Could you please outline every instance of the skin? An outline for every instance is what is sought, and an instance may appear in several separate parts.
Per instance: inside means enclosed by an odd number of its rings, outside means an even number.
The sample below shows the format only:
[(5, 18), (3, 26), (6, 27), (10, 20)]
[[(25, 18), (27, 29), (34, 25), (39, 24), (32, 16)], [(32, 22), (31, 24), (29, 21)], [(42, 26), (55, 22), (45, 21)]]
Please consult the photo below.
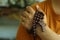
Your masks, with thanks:
[[(39, 26), (37, 27), (36, 32), (38, 36), (43, 40), (60, 40), (60, 36), (57, 35), (55, 32), (52, 31), (48, 26), (47, 24), (46, 15), (44, 14), (44, 19), (43, 19), (43, 22), (46, 24), (45, 29), (44, 29), (45, 31), (44, 32), (41, 31), (41, 28)], [(32, 22), (32, 18), (33, 18), (35, 12), (32, 7), (29, 6), (26, 8), (26, 11), (24, 12), (25, 14), (23, 16), (21, 16), (21, 18), (22, 19), (21, 22), (24, 25), (25, 28), (27, 28), (28, 30), (30, 30), (32, 24), (31, 23)], [(53, 2), (53, 1), (57, 1), (57, 0), (53, 0), (52, 3), (53, 6), (52, 7), (53, 7), (54, 11), (56, 11), (57, 14), (59, 14), (60, 12), (59, 13), (57, 13), (58, 11), (55, 10), (54, 8), (56, 8), (59, 7), (60, 5), (57, 6), (57, 7), (54, 7), (54, 6), (56, 6), (56, 5), (53, 5), (58, 2)], [(41, 10), (38, 5), (36, 7), (38, 11), (41, 11), (42, 12), (45, 13)], [(59, 11), (60, 9), (58, 9)], [(58, 0), (59, 1), (59, 0)]]

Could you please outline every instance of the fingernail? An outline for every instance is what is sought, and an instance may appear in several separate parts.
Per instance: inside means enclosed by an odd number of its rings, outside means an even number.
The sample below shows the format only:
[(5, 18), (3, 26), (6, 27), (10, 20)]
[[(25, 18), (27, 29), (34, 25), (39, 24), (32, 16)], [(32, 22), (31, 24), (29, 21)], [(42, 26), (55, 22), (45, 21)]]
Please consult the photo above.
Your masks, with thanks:
[(39, 7), (40, 6), (36, 5), (36, 8), (39, 9)]
[(29, 7), (30, 6), (25, 7), (28, 9)]

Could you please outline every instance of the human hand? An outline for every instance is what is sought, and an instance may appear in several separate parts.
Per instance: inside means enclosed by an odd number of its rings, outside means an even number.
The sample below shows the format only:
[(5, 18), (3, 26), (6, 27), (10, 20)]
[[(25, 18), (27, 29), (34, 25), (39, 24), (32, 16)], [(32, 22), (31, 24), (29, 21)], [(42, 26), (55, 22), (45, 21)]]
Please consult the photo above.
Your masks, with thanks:
[[(33, 17), (34, 17), (35, 11), (32, 7), (28, 6), (26, 10), (27, 11), (22, 12), (24, 13), (21, 17), (21, 22), (24, 26), (25, 28), (30, 29), (31, 29)], [(44, 14), (44, 18), (43, 21), (46, 25), (47, 24), (46, 17), (46, 16), (42, 9), (41, 10), (37, 4), (36, 9)]]

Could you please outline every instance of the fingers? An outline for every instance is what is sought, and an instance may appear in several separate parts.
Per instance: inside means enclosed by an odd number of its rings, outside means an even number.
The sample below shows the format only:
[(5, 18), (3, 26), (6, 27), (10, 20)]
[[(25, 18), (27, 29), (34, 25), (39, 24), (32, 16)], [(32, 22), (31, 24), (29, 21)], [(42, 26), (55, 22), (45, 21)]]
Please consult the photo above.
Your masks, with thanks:
[(22, 23), (25, 27), (27, 22), (27, 21), (25, 17), (21, 16), (21, 25)]
[(29, 15), (27, 11), (24, 11), (23, 15), (22, 16), (26, 17), (24, 18), (29, 18)]
[(22, 22), (26, 22), (26, 21), (25, 17), (21, 16), (20, 17), (20, 21)]
[(32, 15), (34, 15), (35, 12), (33, 8), (29, 6), (26, 8), (27, 12), (28, 12)]
[(21, 25), (22, 23), (24, 27), (28, 29), (32, 28), (30, 27), (31, 25), (31, 23), (28, 23), (32, 21), (25, 18), (22, 16), (21, 17)]
[(33, 18), (33, 16), (26, 11), (23, 11), (25, 12), (21, 15), (24, 17), (29, 20)]
[(30, 14), (26, 11), (24, 12), (27, 19), (32, 19), (32, 15)]

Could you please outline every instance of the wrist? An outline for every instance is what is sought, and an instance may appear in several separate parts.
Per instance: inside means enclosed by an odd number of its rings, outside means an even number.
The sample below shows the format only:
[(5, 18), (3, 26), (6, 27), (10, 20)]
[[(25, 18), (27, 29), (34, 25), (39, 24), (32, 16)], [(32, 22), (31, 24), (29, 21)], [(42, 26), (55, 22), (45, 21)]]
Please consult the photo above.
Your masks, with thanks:
[[(58, 39), (58, 35), (47, 26), (46, 25), (45, 30), (44, 32), (41, 32), (40, 27), (37, 27), (36, 32), (38, 36), (44, 40), (56, 40), (57, 37)], [(49, 36), (49, 37), (48, 38), (48, 36)]]

